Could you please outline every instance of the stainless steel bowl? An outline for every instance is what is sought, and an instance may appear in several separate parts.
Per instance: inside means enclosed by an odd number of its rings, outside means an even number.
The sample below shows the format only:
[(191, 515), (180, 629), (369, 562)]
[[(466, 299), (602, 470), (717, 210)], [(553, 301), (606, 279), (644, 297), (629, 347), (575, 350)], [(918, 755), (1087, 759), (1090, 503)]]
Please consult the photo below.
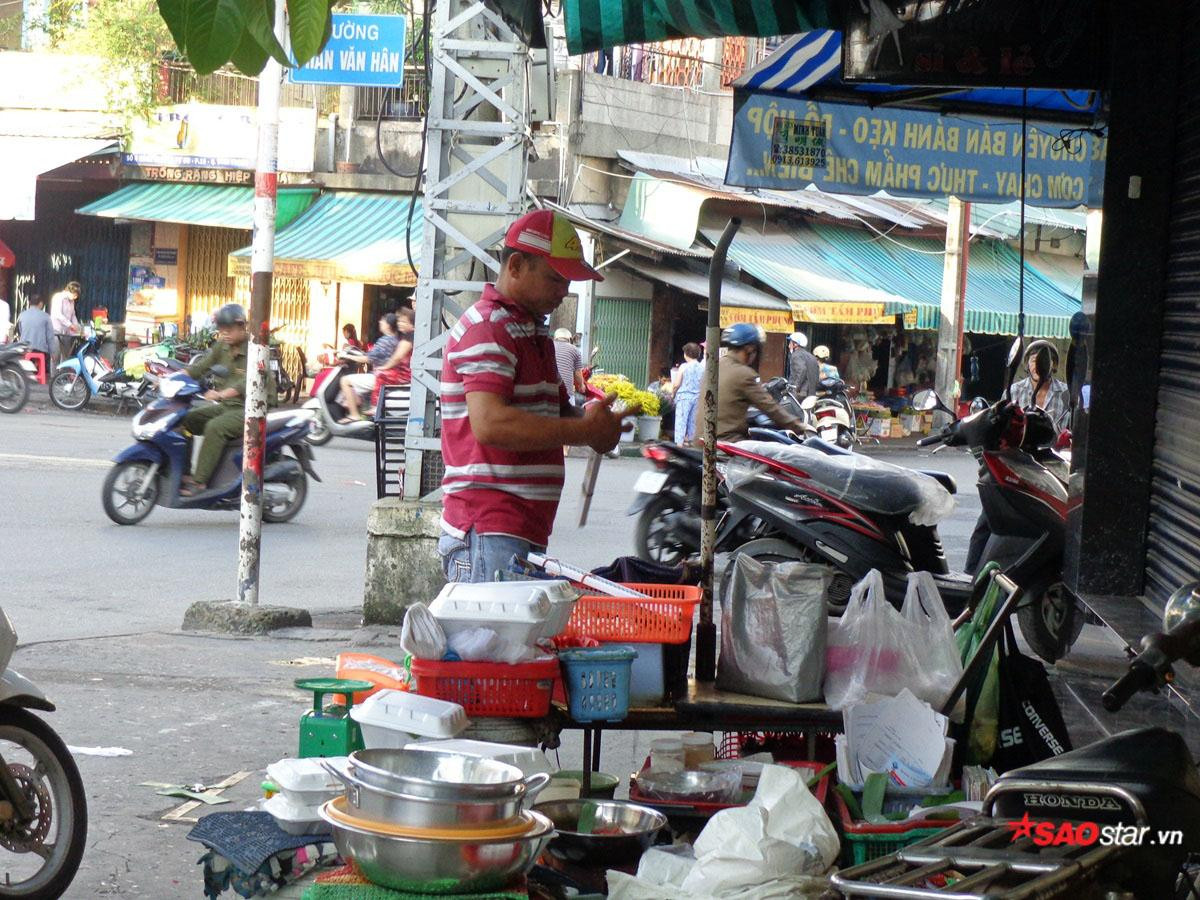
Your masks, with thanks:
[[(571, 863), (600, 862), (607, 864), (617, 864), (635, 861), (653, 844), (658, 834), (667, 824), (667, 816), (653, 809), (628, 802), (579, 799), (546, 802), (535, 806), (533, 811), (544, 814), (553, 823), (556, 833), (547, 848), (547, 852), (555, 857)], [(620, 834), (580, 833), (577, 829), (583, 804), (593, 804), (596, 808), (593, 830), (620, 829)]]
[(549, 782), (536, 776), (525, 778), (518, 768), (499, 761), (440, 751), (417, 751), (378, 748), (350, 753), (348, 766), (350, 773), (363, 783), (404, 794), (454, 801), (465, 799), (496, 799), (527, 794), (531, 796)]
[(343, 858), (354, 861), (371, 882), (396, 890), (432, 894), (469, 893), (500, 889), (531, 868), (553, 833), (553, 826), (547, 817), (530, 812), (537, 824), (529, 833), (520, 837), (489, 840), (474, 838), (459, 840), (404, 838), (388, 836), (342, 823), (330, 816), (327, 803), (321, 807), (321, 816), (330, 826), (335, 844)]
[(389, 790), (366, 783), (347, 772), (342, 772), (327, 764), (323, 767), (344, 783), (348, 813), (360, 818), (388, 824), (417, 828), (451, 828), (465, 826), (483, 826), (511, 822), (521, 813), (525, 791), (494, 799), (463, 799), (459, 800), (437, 799)]
[(645, 798), (677, 803), (737, 803), (741, 796), (742, 775), (740, 771), (713, 772), (705, 771), (690, 771), (664, 772), (651, 769), (639, 773), (636, 777), (638, 789)]

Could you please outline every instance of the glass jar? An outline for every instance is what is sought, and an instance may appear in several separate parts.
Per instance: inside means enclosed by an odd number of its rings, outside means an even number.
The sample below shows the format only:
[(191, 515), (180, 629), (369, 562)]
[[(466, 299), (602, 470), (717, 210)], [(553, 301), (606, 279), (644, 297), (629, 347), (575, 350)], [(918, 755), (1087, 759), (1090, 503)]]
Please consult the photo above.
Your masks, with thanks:
[(683, 742), (677, 738), (662, 738), (651, 741), (650, 748), (650, 768), (656, 771), (667, 772), (683, 771), (685, 762)]
[(690, 732), (683, 735), (682, 742), (684, 761), (684, 767), (689, 770), (698, 770), (703, 763), (714, 761), (715, 757), (715, 750), (712, 733), (696, 732)]

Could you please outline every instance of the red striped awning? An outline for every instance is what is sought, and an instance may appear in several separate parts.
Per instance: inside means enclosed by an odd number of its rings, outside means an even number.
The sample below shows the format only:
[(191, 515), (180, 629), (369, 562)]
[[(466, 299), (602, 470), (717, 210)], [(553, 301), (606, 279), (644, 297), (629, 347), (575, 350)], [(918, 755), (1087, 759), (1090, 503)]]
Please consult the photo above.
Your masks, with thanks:
[(15, 255), (11, 249), (0, 239), (0, 268), (11, 268), (15, 266)]

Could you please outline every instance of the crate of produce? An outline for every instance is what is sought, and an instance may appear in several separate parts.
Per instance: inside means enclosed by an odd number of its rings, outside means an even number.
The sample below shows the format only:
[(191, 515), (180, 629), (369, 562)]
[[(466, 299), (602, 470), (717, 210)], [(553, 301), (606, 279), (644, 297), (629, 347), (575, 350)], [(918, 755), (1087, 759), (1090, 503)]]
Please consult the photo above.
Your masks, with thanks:
[(563, 634), (567, 638), (591, 638), (600, 641), (680, 644), (690, 639), (695, 608), (701, 597), (701, 589), (695, 586), (675, 585), (628, 584), (622, 585), (646, 594), (646, 598), (623, 598), (595, 595), (583, 595), (576, 604)]
[(552, 657), (544, 660), (515, 664), (479, 662), (412, 660), (412, 670), (418, 694), (460, 704), (469, 717), (541, 717), (548, 714), (555, 681), (559, 676), (559, 661)]
[(615, 722), (624, 719), (628, 713), (630, 697), (631, 665), (638, 653), (633, 647), (612, 646), (595, 648), (575, 648), (561, 651), (559, 657), (562, 667), (570, 717), (578, 723), (598, 721)]
[(842, 866), (857, 865), (892, 853), (902, 848), (939, 834), (945, 829), (957, 823), (957, 820), (942, 820), (922, 819), (882, 824), (875, 824), (853, 819), (849, 807), (838, 791), (834, 791), (832, 797), (842, 836)]

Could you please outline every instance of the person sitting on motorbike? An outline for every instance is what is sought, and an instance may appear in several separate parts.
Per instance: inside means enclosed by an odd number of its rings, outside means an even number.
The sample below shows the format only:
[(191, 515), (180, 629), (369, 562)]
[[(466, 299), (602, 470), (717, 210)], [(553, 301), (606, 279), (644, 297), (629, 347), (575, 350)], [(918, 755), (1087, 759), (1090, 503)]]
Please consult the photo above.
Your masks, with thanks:
[[(182, 496), (193, 496), (205, 490), (227, 443), (242, 436), (244, 427), (248, 332), (246, 311), (240, 304), (228, 304), (218, 309), (214, 317), (218, 335), (212, 349), (186, 370), (189, 377), (198, 380), (211, 373), (214, 386), (202, 396), (215, 403), (193, 409), (181, 420), (182, 427), (192, 435), (202, 435), (202, 442), (194, 471), (183, 479)], [(273, 406), (277, 397), (273, 374), (268, 367), (267, 397), (269, 406)]]
[(1059, 363), (1059, 353), (1052, 343), (1045, 340), (1036, 340), (1029, 345), (1024, 356), (1024, 362), (1029, 374), (1026, 378), (1014, 382), (1011, 387), (1011, 401), (1024, 410), (1037, 409), (1044, 410), (1050, 418), (1057, 433), (1067, 427), (1070, 409), (1070, 389), (1066, 383), (1055, 378)]
[(339, 424), (350, 424), (362, 417), (359, 408), (358, 392), (369, 394), (374, 388), (377, 371), (385, 367), (398, 348), (397, 324), (398, 320), (396, 314), (388, 313), (380, 318), (378, 324), (381, 336), (365, 355), (373, 370), (366, 373), (345, 375), (339, 380), (342, 404), (348, 411), (348, 415), (339, 420)]
[(358, 338), (355, 326), (351, 323), (346, 323), (342, 329), (343, 340), (339, 350), (343, 352), (350, 351), (354, 351), (363, 352), (363, 346)]
[(820, 363), (820, 379), (825, 380), (830, 379), (841, 380), (840, 373), (836, 366), (830, 364), (830, 360), (831, 354), (829, 348), (825, 345), (819, 345), (813, 349), (813, 354)]
[(798, 431), (803, 431), (804, 423), (781, 409), (759, 382), (757, 368), (761, 355), (763, 337), (758, 327), (747, 323), (737, 323), (726, 328), (721, 334), (721, 344), (729, 350), (719, 361), (718, 380), (717, 439), (725, 441), (738, 441), (749, 439), (747, 412), (752, 405), (771, 418), (780, 428)]

